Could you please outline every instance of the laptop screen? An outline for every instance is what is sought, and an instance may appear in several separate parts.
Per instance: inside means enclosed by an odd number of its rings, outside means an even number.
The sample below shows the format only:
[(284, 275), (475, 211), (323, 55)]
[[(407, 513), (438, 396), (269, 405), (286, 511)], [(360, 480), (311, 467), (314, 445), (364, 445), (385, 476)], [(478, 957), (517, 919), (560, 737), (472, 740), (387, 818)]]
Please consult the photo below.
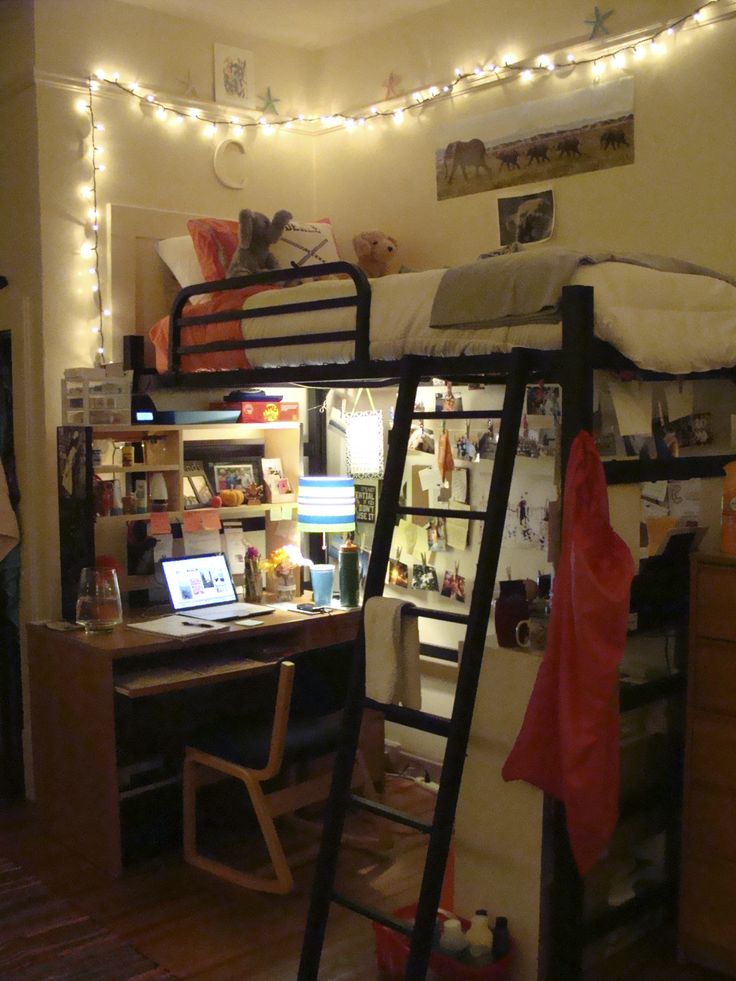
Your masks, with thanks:
[(223, 552), (162, 560), (162, 566), (170, 598), (175, 612), (237, 601), (237, 595), (226, 558)]

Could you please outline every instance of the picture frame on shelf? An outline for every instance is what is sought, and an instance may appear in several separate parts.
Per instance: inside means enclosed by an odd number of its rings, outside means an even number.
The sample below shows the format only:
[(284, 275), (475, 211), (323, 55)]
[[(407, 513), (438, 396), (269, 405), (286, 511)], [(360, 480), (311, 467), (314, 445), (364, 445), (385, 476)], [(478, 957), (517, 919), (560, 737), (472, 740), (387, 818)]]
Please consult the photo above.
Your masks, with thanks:
[(213, 474), (215, 490), (218, 494), (223, 490), (242, 490), (245, 495), (250, 485), (260, 485), (263, 481), (260, 457), (252, 457), (213, 464)]
[(295, 500), (294, 490), (289, 479), (286, 475), (280, 458), (262, 458), (262, 482), (264, 486), (267, 503), (289, 503)]
[(183, 497), (183, 506), (185, 510), (191, 510), (199, 507), (200, 506), (191, 477), (188, 475), (184, 475), (182, 479)]
[(184, 461), (184, 468), (183, 479), (184, 509), (190, 509), (207, 507), (213, 495), (213, 490), (202, 461)]

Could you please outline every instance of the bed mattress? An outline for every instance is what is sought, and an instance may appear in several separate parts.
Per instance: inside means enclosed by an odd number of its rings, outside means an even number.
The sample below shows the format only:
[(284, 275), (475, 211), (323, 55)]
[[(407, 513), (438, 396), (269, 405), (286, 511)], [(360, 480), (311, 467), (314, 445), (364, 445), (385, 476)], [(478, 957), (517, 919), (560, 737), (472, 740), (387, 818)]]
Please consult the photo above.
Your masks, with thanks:
[[(572, 285), (588, 285), (594, 287), (595, 334), (642, 368), (675, 374), (704, 371), (736, 365), (736, 285), (716, 276), (664, 271), (623, 261), (601, 261), (577, 266), (567, 281)], [(370, 356), (372, 360), (396, 360), (407, 354), (437, 357), (509, 352), (515, 345), (548, 350), (561, 346), (561, 324), (536, 322), (515, 325), (431, 326), (436, 297), (447, 269), (441, 269), (391, 276), (371, 281)], [(339, 308), (324, 311), (291, 313), (282, 317), (252, 317), (242, 322), (245, 341), (277, 335), (298, 336), (352, 329), (354, 311)], [(303, 364), (345, 363), (353, 359), (353, 342), (340, 342), (252, 348), (246, 344), (247, 358), (253, 367), (274, 367)], [(354, 288), (350, 280), (323, 280), (283, 290), (263, 292), (247, 298), (243, 308), (253, 312), (265, 306), (353, 294)]]

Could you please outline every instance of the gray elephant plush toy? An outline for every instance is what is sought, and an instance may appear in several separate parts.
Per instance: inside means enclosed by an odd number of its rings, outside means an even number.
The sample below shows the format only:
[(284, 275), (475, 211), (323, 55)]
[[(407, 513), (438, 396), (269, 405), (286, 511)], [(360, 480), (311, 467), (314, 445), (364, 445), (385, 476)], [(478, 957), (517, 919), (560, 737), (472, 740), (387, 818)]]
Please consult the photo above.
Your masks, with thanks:
[(239, 245), (234, 254), (227, 273), (228, 278), (279, 268), (278, 262), (269, 249), (280, 237), (285, 227), (292, 218), (292, 214), (285, 210), (278, 210), (270, 221), (264, 214), (247, 209), (242, 209), (239, 214)]

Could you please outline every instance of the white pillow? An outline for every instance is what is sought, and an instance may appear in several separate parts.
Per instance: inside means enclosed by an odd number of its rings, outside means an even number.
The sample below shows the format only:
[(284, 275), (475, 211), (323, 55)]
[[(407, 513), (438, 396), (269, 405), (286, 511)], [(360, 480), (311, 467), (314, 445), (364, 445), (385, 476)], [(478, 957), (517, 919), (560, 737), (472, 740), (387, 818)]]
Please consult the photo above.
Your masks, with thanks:
[(203, 283), (203, 276), (191, 236), (187, 235), (159, 240), (156, 244), (156, 249), (160, 257), (168, 267), (181, 287)]
[(337, 261), (339, 257), (330, 221), (304, 222), (294, 219), (286, 225), (281, 237), (270, 249), (279, 263), (279, 268), (290, 268), (294, 265), (301, 266), (321, 264)]

